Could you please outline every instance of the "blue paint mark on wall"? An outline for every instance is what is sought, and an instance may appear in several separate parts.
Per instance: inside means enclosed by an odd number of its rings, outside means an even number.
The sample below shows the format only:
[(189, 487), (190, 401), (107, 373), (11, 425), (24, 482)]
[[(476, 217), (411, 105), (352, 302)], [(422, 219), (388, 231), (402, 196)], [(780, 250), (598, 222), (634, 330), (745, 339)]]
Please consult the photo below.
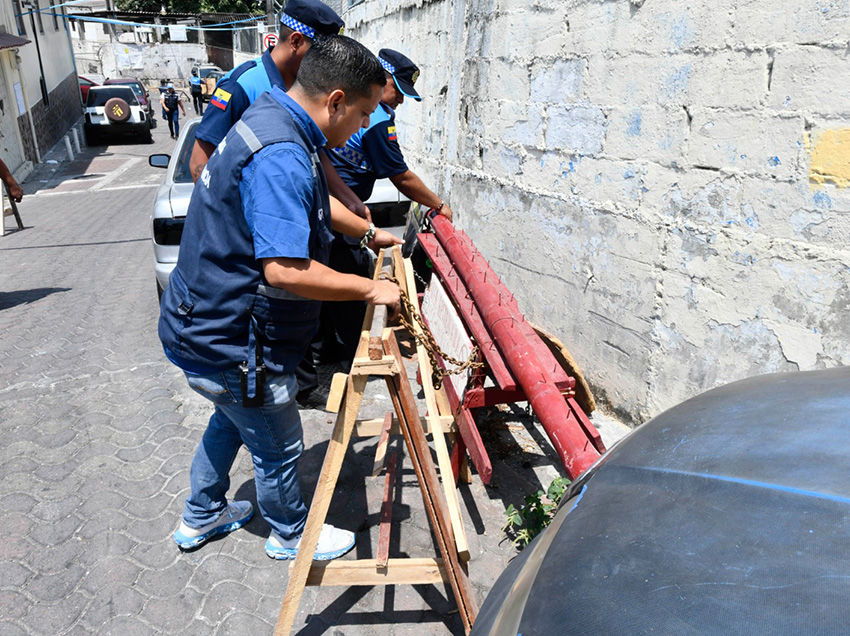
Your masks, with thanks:
[(686, 16), (682, 16), (670, 23), (670, 37), (673, 44), (678, 48), (691, 43), (694, 35), (693, 31), (688, 24)]
[(769, 158), (767, 162), (769, 166), (775, 167), (781, 165), (781, 162), (778, 156), (774, 156), (774, 157)]
[(628, 136), (636, 137), (641, 135), (642, 121), (642, 115), (640, 110), (636, 110), (629, 115), (628, 126), (626, 132)]
[(674, 98), (678, 96), (688, 88), (692, 69), (692, 65), (688, 64), (674, 70), (668, 77), (665, 86), (668, 98)]
[(823, 190), (820, 190), (814, 193), (813, 198), (814, 203), (818, 208), (823, 209), (831, 209), (833, 206), (833, 202), (830, 196)]

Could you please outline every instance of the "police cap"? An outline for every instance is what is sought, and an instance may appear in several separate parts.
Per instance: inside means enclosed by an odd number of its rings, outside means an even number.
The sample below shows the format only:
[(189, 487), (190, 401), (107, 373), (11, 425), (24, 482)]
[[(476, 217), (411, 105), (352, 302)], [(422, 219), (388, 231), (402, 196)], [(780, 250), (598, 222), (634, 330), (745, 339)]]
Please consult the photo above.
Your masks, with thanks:
[(391, 74), (397, 87), (402, 94), (417, 101), (423, 100), (413, 86), (419, 77), (420, 72), (418, 67), (408, 58), (402, 54), (394, 50), (385, 48), (380, 50), (378, 56), (379, 61), (386, 71)]
[(289, 0), (280, 15), (280, 24), (300, 33), (310, 38), (314, 38), (318, 35), (334, 35), (344, 33), (344, 22), (334, 10), (318, 0)]

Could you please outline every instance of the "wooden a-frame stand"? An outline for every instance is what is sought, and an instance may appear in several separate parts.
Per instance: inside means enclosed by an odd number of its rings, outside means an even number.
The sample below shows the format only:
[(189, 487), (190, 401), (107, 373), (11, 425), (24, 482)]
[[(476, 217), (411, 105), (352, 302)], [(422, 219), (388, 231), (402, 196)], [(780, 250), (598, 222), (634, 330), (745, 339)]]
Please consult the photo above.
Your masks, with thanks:
[[(468, 558), (459, 517), (451, 472), (443, 472), (448, 460), (443, 432), (444, 418), (433, 394), (426, 389), (429, 412), (426, 422), (433, 433), (444, 482), (455, 497), (451, 507), (439, 482), (422, 422), (393, 330), (385, 328), (385, 308), (369, 306), (364, 324), (364, 329), (350, 373), (337, 377), (344, 380), (337, 418), (310, 508), (297, 557), (290, 569), (289, 580), (274, 634), (278, 636), (287, 636), (291, 633), (305, 585), (333, 586), (417, 584), (450, 583), (466, 633), (470, 630), (477, 613), (477, 607), (463, 557)], [(351, 436), (359, 422), (357, 417), (369, 376), (381, 376), (385, 378), (397, 421), (417, 477), (441, 558), (387, 558), (391, 504), (390, 495), (395, 456), (390, 457), (382, 514), (381, 533), (376, 559), (323, 561), (312, 560)], [(376, 470), (380, 470), (393, 422), (392, 414), (388, 413), (380, 430), (381, 437), (376, 454)], [(415, 298), (415, 287), (407, 284), (413, 270), (407, 270), (397, 250), (392, 257), (396, 276)], [(457, 541), (453, 526), (459, 529), (462, 541)], [(430, 376), (423, 374), (424, 385)], [(383, 251), (377, 262), (383, 263)]]

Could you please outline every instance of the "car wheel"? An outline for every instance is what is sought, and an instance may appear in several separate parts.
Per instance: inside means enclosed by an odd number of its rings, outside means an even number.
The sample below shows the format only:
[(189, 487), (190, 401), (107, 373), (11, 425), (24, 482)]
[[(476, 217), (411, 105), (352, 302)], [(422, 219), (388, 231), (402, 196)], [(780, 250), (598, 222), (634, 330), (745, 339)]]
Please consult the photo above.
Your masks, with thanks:
[(142, 134), (142, 138), (144, 142), (149, 144), (154, 142), (153, 141), (151, 130), (151, 127), (148, 125), (145, 130)]

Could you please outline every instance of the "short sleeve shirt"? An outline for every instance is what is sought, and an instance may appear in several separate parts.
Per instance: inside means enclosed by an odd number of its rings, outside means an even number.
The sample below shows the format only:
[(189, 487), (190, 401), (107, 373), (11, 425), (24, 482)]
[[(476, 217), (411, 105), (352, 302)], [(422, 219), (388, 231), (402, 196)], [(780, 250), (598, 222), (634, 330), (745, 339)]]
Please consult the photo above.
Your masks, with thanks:
[(280, 87), (283, 91), (287, 90), (279, 71), (271, 57), (271, 47), (260, 57), (247, 62), (232, 70), (219, 81), (210, 99), (209, 107), (204, 111), (203, 118), (196, 130), (196, 138), (217, 146), (250, 105), (258, 96), (276, 86)]
[[(291, 142), (281, 142), (262, 148), (243, 169), (240, 191), (244, 216), (253, 235), (255, 259), (282, 257), (287, 258), (310, 258), (309, 246), (311, 229), (310, 214), (314, 208), (316, 192), (314, 187), (316, 175), (311, 157), (298, 144)], [(315, 147), (320, 149), (326, 142), (323, 133), (301, 108), (291, 100), (284, 99), (280, 102), (291, 111)], [(329, 218), (318, 220), (329, 224)]]
[(394, 111), (382, 102), (371, 116), (369, 126), (361, 129), (351, 137), (344, 148), (334, 150), (328, 153), (340, 176), (361, 200), (365, 201), (370, 197), (376, 180), (395, 176), (407, 171), (408, 169), (398, 142)]

